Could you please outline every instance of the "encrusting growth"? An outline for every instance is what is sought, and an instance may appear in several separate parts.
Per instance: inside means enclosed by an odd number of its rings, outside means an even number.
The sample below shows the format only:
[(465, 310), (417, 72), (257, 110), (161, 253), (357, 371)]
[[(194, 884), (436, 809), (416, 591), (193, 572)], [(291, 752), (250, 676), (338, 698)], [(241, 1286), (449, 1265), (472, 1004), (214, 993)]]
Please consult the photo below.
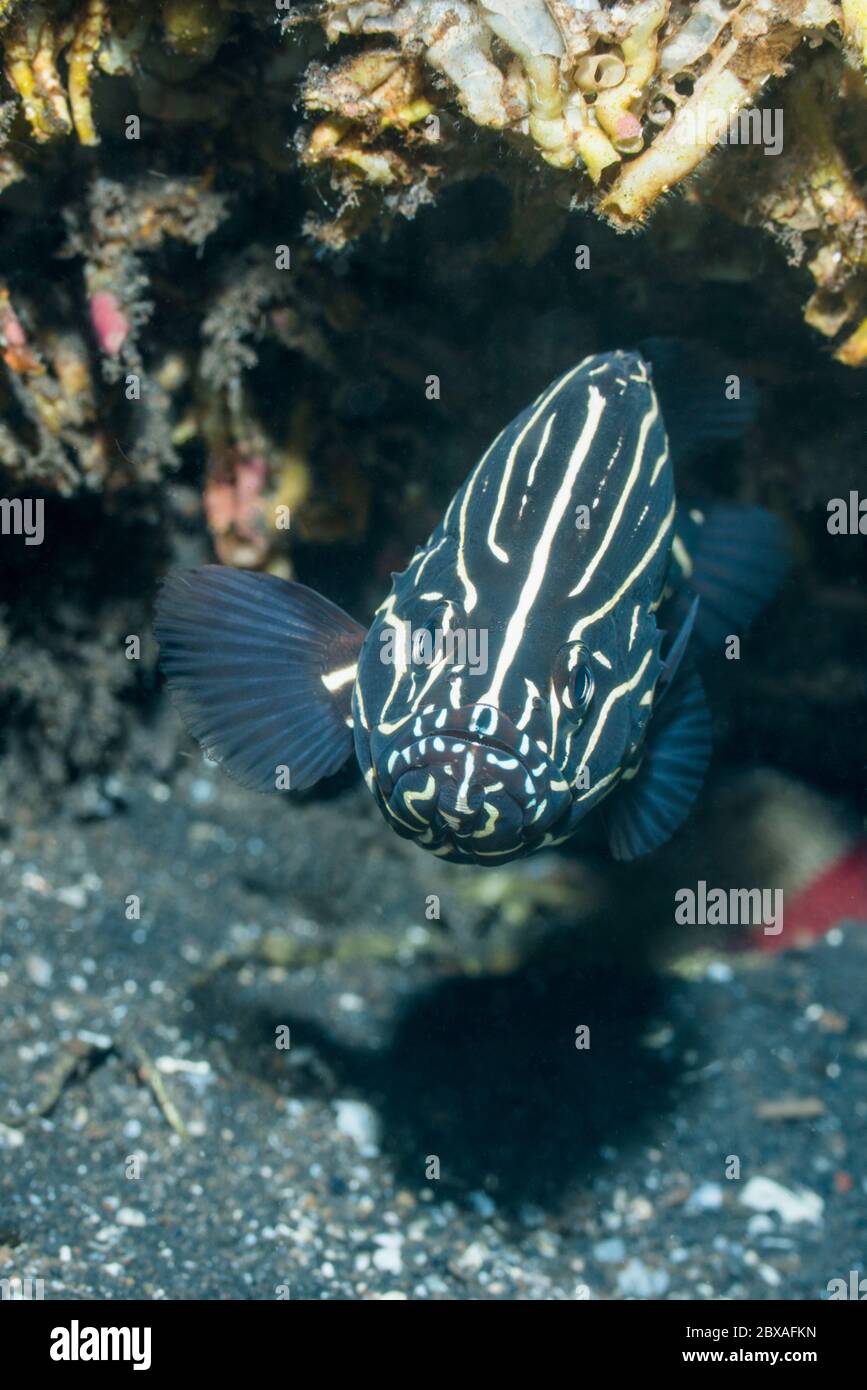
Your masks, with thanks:
[[(449, 183), (486, 173), (518, 183), (531, 169), (553, 204), (589, 208), (620, 232), (640, 229), (670, 190), (686, 186), (690, 197), (782, 238), (793, 260), (806, 262), (817, 286), (805, 318), (826, 337), (838, 337), (837, 360), (855, 366), (865, 360), (864, 205), (856, 170), (867, 123), (863, 69), (867, 58), (867, 0), (638, 0), (634, 3), (562, 0), (334, 0), (297, 5), (267, 0), (0, 0), (0, 48), (9, 97), (0, 106), (0, 193), (29, 174), (44, 147), (65, 138), (87, 148), (125, 136), (124, 120), (221, 133), (270, 171), (306, 170), (320, 210), (303, 219), (304, 234), (324, 248), (339, 252), (373, 225), (386, 229), (396, 217), (412, 218)], [(719, 161), (709, 158), (733, 133), (759, 152)], [(773, 149), (765, 141), (763, 117), (786, 116)], [(101, 343), (116, 341), (123, 323), (103, 313)], [(503, 145), (520, 157), (507, 165)]]

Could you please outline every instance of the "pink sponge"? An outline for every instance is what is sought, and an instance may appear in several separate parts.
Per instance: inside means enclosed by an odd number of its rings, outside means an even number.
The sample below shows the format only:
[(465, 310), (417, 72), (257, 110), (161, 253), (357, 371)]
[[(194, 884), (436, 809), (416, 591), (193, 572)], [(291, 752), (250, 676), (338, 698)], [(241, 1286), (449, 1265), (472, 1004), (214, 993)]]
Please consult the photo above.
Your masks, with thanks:
[(90, 311), (92, 324), (100, 347), (102, 351), (114, 356), (120, 351), (130, 331), (130, 321), (121, 308), (114, 293), (108, 290), (102, 290), (94, 293), (90, 301)]

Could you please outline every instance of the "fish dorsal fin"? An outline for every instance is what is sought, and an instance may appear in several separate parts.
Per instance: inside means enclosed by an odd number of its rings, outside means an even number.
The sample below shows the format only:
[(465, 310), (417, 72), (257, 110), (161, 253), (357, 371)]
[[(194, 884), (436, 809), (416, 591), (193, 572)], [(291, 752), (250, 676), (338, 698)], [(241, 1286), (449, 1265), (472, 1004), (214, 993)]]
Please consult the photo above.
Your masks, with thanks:
[(358, 653), (366, 630), (335, 605), (307, 587), (266, 574), (212, 565), (170, 573), (161, 590), (156, 605), (155, 630), (160, 646), (160, 663), (187, 725), (205, 749), (240, 784), (252, 790), (304, 790), (338, 769), (351, 755), (350, 709)]
[[(745, 435), (757, 417), (759, 401), (756, 385), (742, 370), (702, 343), (674, 338), (656, 337), (642, 340), (638, 345), (643, 356), (650, 362), (654, 384), (660, 403), (675, 467), (720, 445), (734, 443)], [(726, 392), (727, 383), (737, 379), (737, 395)]]
[(678, 676), (667, 689), (666, 698), (651, 724), (642, 761), (634, 775), (623, 779), (603, 804), (602, 811), (612, 855), (617, 860), (630, 860), (648, 853), (667, 841), (686, 817), (701, 788), (711, 753), (711, 723), (700, 678), (694, 670), (681, 667)]

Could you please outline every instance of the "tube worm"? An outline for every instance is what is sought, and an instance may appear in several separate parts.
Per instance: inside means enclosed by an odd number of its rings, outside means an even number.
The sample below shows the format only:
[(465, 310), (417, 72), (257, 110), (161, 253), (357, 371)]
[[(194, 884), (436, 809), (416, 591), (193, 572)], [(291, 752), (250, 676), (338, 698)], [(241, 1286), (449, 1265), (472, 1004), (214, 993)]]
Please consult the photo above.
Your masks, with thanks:
[(641, 99), (656, 70), (657, 62), (658, 30), (668, 15), (668, 0), (651, 0), (631, 31), (623, 40), (621, 45), (626, 71), (622, 81), (601, 91), (594, 106), (595, 119), (609, 137), (615, 149), (624, 153), (635, 153), (642, 148), (641, 128), (633, 108)]

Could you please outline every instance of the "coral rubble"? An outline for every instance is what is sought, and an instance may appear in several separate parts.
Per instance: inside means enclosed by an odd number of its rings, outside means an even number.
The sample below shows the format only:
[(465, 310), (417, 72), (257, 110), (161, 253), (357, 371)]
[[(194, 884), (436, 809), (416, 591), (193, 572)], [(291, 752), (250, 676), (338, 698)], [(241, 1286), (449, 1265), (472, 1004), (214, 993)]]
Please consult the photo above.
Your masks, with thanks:
[[(305, 139), (304, 158), (312, 165), (331, 162), (334, 182), (347, 199), (356, 184), (404, 188), (401, 202), (410, 206), (412, 184), (429, 196), (430, 181), (448, 170), (434, 167), (423, 131), (437, 131), (442, 111), (453, 103), (474, 125), (494, 129), (557, 169), (579, 174), (572, 197), (590, 204), (619, 231), (641, 226), (662, 196), (695, 174), (721, 143), (763, 141), (763, 116), (779, 112), (782, 95), (791, 138), (780, 128), (777, 148), (762, 148), (747, 172), (738, 161), (738, 218), (784, 236), (796, 226), (806, 234), (817, 291), (807, 310), (807, 321), (830, 336), (867, 310), (862, 287), (863, 199), (840, 151), (835, 127), (845, 118), (858, 120), (863, 149), (866, 7), (858, 0), (712, 0), (641, 0), (634, 4), (573, 4), (558, 0), (333, 0), (317, 12), (330, 43), (354, 36), (375, 45), (308, 74), (304, 97), (308, 113), (327, 112)], [(867, 330), (860, 325), (839, 346), (840, 361), (855, 365), (865, 359)], [(836, 54), (833, 69), (825, 61), (818, 77), (804, 61), (818, 45)], [(389, 129), (402, 132), (400, 144), (382, 138)], [(796, 66), (801, 81), (778, 84)], [(440, 164), (456, 157), (444, 147)]]
[[(412, 217), (451, 182), (487, 171), (518, 182), (522, 156), (551, 171), (551, 198), (591, 208), (620, 231), (640, 228), (668, 191), (686, 184), (694, 200), (716, 183), (714, 152), (727, 140), (758, 144), (761, 158), (725, 159), (736, 193), (711, 202), (750, 226), (762, 225), (792, 248), (799, 235), (816, 287), (806, 320), (837, 343), (841, 362), (859, 365), (867, 352), (860, 243), (863, 212), (858, 149), (867, 137), (863, 73), (867, 50), (867, 6), (863, 0), (637, 0), (633, 3), (560, 0), (328, 0), (293, 7), (279, 0), (61, 0), (57, 3), (4, 1), (0, 8), (0, 38), (9, 99), (0, 109), (0, 192), (33, 170), (35, 149), (68, 136), (87, 149), (117, 131), (117, 122), (149, 120), (222, 132), (268, 169), (304, 168), (322, 185), (304, 221), (306, 233), (331, 250), (341, 250), (374, 224), (386, 227), (395, 216)], [(767, 148), (762, 117), (783, 112), (778, 146)], [(125, 82), (119, 107), (103, 91), (107, 77)], [(498, 143), (516, 153), (507, 172)], [(478, 145), (473, 129), (492, 132), (488, 144)]]

